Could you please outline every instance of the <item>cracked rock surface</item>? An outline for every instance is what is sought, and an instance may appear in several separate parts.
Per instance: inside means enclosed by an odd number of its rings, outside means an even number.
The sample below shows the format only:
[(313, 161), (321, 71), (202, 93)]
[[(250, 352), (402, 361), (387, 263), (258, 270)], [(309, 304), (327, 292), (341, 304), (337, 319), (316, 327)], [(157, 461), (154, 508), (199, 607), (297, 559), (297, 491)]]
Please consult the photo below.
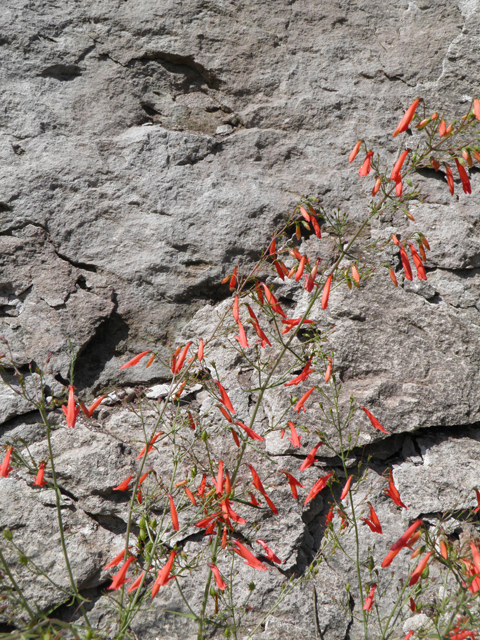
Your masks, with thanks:
[[(348, 210), (354, 221), (362, 218), (372, 185), (358, 180), (346, 157), (358, 138), (365, 138), (387, 163), (394, 159), (400, 142), (390, 136), (405, 108), (420, 95), (432, 109), (444, 109), (448, 117), (461, 116), (480, 85), (480, 1), (402, 0), (389, 5), (382, 0), (295, 0), (254, 3), (238, 0), (118, 0), (86, 1), (8, 0), (0, 16), (0, 330), (26, 376), (30, 365), (50, 359), (47, 380), (52, 395), (60, 394), (69, 371), (69, 349), (79, 350), (74, 382), (87, 398), (102, 391), (145, 387), (155, 396), (170, 374), (161, 364), (121, 371), (118, 367), (134, 354), (149, 348), (164, 353), (166, 347), (210, 330), (230, 293), (221, 280), (236, 264), (243, 268), (254, 262), (263, 243), (301, 195), (317, 195), (324, 207)], [(336, 325), (330, 337), (346, 401), (350, 395), (373, 410), (390, 434), (373, 433), (366, 418), (357, 418), (371, 462), (371, 500), (393, 539), (376, 539), (362, 528), (362, 551), (381, 560), (392, 540), (418, 515), (435, 522), (442, 512), (473, 506), (479, 474), (480, 218), (480, 177), (477, 169), (471, 172), (472, 194), (450, 196), (442, 173), (418, 176), (428, 200), (414, 210), (415, 222), (394, 216), (374, 222), (366, 232), (372, 239), (421, 230), (431, 242), (426, 283), (400, 281), (396, 290), (381, 270), (359, 291), (333, 290), (327, 313), (315, 308), (314, 316), (322, 330)], [(73, 555), (75, 576), (101, 626), (109, 618), (101, 567), (122, 548), (127, 503), (111, 489), (136, 469), (143, 431), (134, 413), (113, 400), (88, 424), (80, 418), (75, 430), (58, 429), (53, 439)], [(344, 584), (354, 578), (336, 556), (316, 574), (317, 614), (310, 583), (302, 584), (255, 634), (255, 640), (313, 637), (316, 615), (325, 640), (360, 640), (362, 631), (350, 622)], [(25, 550), (64, 579), (52, 491), (33, 489), (27, 473), (17, 472), (0, 481), (0, 527), (12, 528)], [(289, 571), (302, 570), (320, 545), (327, 507), (320, 496), (305, 509), (293, 503), (284, 479), (273, 475), (269, 490), (284, 519), (263, 518), (261, 525)], [(0, 445), (21, 437), (37, 459), (47, 454), (44, 431), (30, 405), (6, 387), (0, 387)], [(185, 606), (172, 586), (162, 591), (135, 631), (142, 639), (185, 640), (196, 634), (191, 621), (164, 612)], [(232, 400), (246, 418), (250, 410), (240, 391), (249, 375), (219, 351), (217, 362)], [(259, 577), (249, 623), (253, 629), (285, 575), (275, 568)], [(288, 442), (270, 433), (265, 450), (289, 472), (299, 468), (299, 458)], [(396, 483), (410, 511), (401, 513), (383, 496), (385, 468), (393, 465)], [(18, 565), (19, 577), (45, 610), (62, 603), (45, 582), (28, 582)], [(276, 282), (278, 294), (294, 315), (305, 309), (304, 291)], [(169, 476), (172, 462), (168, 447), (158, 447), (150, 459), (155, 474)], [(286, 397), (271, 391), (258, 425), (284, 408)], [(325, 454), (304, 475), (306, 486), (337, 463)], [(301, 249), (320, 256), (330, 240), (310, 238)], [(253, 570), (242, 567), (237, 589), (246, 589)], [(193, 579), (184, 586), (193, 603), (201, 599)], [(304, 433), (302, 456), (315, 444), (315, 436)], [(191, 397), (206, 409), (211, 401), (200, 392)], [(231, 443), (217, 442), (217, 452), (228, 457)], [(399, 563), (398, 575), (406, 574), (406, 564)]]

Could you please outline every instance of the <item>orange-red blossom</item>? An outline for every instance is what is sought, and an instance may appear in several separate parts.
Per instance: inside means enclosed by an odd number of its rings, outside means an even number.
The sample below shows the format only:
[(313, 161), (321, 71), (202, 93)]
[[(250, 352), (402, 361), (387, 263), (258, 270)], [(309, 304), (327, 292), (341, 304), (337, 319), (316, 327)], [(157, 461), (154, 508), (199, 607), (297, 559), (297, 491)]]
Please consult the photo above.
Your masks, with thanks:
[(125, 576), (130, 565), (135, 559), (135, 556), (130, 556), (125, 562), (117, 574), (115, 575), (111, 584), (108, 588), (108, 590), (117, 590), (124, 584), (131, 579), (125, 579)]
[(220, 572), (218, 568), (215, 564), (211, 563), (207, 563), (212, 572), (214, 576), (214, 578), (218, 588), (223, 591), (226, 587), (227, 586), (224, 582), (221, 576)]
[(362, 518), (363, 521), (368, 525), (372, 532), (383, 534), (382, 526), (374, 509), (371, 503), (369, 503), (370, 509), (370, 513), (368, 518)]
[(383, 426), (379, 423), (378, 419), (373, 416), (369, 410), (364, 407), (360, 407), (365, 413), (369, 419), (373, 427), (383, 432), (388, 434), (389, 432), (386, 431)]
[(47, 483), (44, 479), (45, 467), (45, 462), (41, 462), (37, 475), (33, 484), (33, 486), (37, 486), (42, 487)]
[(154, 583), (152, 587), (152, 599), (158, 592), (160, 587), (165, 585), (172, 579), (177, 576), (171, 576), (169, 575), (171, 571), (176, 553), (176, 551), (172, 550), (168, 560), (164, 567), (160, 570)]
[(10, 446), (7, 450), (4, 459), (0, 468), (0, 477), (8, 477), (9, 473), (14, 468), (10, 466), (10, 462), (11, 456), (13, 450), (13, 446)]
[(324, 310), (328, 307), (328, 303), (333, 275), (332, 273), (331, 275), (329, 275), (324, 286), (321, 303), (322, 310)]
[(457, 167), (462, 184), (463, 189), (465, 194), (471, 194), (471, 186), (469, 178), (465, 168), (458, 160), (459, 159), (455, 158), (455, 162)]
[(433, 551), (429, 551), (423, 558), (419, 563), (416, 568), (412, 574), (409, 582), (409, 586), (412, 586), (417, 583), (427, 564), (429, 559), (433, 553)]
[(333, 476), (333, 473), (329, 473), (316, 481), (303, 504), (305, 505), (314, 498), (318, 495), (319, 492), (323, 490), (326, 486), (330, 477)]
[(340, 498), (340, 500), (344, 500), (347, 496), (349, 492), (353, 476), (354, 475), (350, 475), (345, 484), (342, 491)]
[(309, 376), (313, 371), (310, 367), (311, 363), (311, 359), (310, 357), (304, 368), (300, 374), (289, 382), (285, 383), (285, 387), (286, 386), (298, 385), (301, 382), (307, 380)]
[(370, 611), (373, 605), (374, 600), (374, 596), (375, 590), (377, 585), (374, 583), (371, 588), (369, 594), (364, 603), (363, 608), (364, 611)]
[(304, 405), (306, 401), (310, 396), (312, 394), (316, 387), (314, 385), (312, 388), (307, 391), (297, 403), (294, 410), (295, 410), (298, 414), (302, 408), (304, 412), (306, 412)]
[(417, 98), (409, 107), (405, 113), (399, 124), (393, 133), (392, 137), (396, 137), (401, 133), (407, 130), (409, 126), (411, 121), (413, 118), (417, 107), (420, 101), (421, 100)]
[(309, 453), (298, 470), (302, 471), (310, 467), (314, 463), (316, 454), (318, 449), (323, 443), (319, 442)]
[(270, 561), (278, 564), (282, 564), (282, 562), (276, 555), (273, 551), (263, 540), (259, 539), (257, 539), (257, 543), (258, 543), (264, 548), (265, 552), (265, 554)]
[(383, 493), (388, 496), (399, 506), (407, 509), (408, 507), (401, 501), (399, 493), (394, 483), (392, 471), (390, 469), (389, 474), (389, 489)]
[(236, 547), (232, 550), (244, 559), (246, 564), (258, 570), (265, 571), (269, 569), (251, 552), (241, 543), (239, 541), (234, 539), (233, 543)]
[(284, 473), (287, 477), (291, 489), (292, 495), (292, 497), (296, 500), (298, 500), (298, 497), (297, 486), (302, 488), (304, 487), (293, 475), (282, 469), (280, 472)]
[(391, 547), (392, 551), (400, 550), (408, 545), (410, 539), (413, 535), (417, 529), (424, 522), (419, 519), (413, 523)]
[(253, 465), (249, 464), (249, 466), (253, 479), (253, 483), (255, 487), (264, 497), (266, 501), (273, 513), (277, 515), (278, 511), (274, 504), (268, 495)]
[(371, 168), (371, 159), (374, 154), (374, 152), (370, 150), (368, 152), (362, 165), (359, 169), (359, 177), (367, 176), (370, 172)]
[(357, 155), (360, 149), (361, 145), (363, 141), (361, 138), (355, 145), (353, 149), (350, 154), (349, 159), (349, 163), (353, 162), (353, 161)]
[(134, 366), (139, 363), (142, 358), (149, 353), (151, 353), (151, 350), (147, 350), (143, 352), (142, 352), (120, 367), (120, 369), (125, 369)]
[(71, 428), (75, 427), (76, 420), (80, 411), (80, 406), (76, 407), (75, 406), (74, 386), (70, 385), (69, 387), (69, 391), (68, 406), (62, 405), (62, 409), (66, 417), (68, 427)]

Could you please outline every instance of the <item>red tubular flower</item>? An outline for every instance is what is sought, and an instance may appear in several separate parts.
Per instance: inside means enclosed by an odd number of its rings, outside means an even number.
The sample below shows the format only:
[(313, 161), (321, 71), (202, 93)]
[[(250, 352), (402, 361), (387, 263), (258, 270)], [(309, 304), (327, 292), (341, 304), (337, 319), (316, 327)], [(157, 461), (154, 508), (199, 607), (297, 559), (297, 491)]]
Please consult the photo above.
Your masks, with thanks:
[(233, 291), (235, 288), (237, 284), (237, 267), (235, 267), (230, 280), (229, 285), (230, 291)]
[(371, 159), (374, 154), (374, 152), (369, 150), (362, 165), (359, 170), (359, 177), (367, 176), (370, 172), (371, 168)]
[(417, 270), (417, 276), (419, 280), (427, 280), (427, 278), (424, 266), (422, 260), (415, 249), (412, 243), (409, 242), (408, 245), (409, 245), (413, 260)]
[(383, 493), (388, 496), (399, 506), (403, 508), (409, 508), (400, 500), (400, 495), (394, 483), (392, 471), (390, 469), (389, 474), (389, 489)]
[(287, 423), (290, 428), (291, 432), (291, 438), (288, 438), (291, 442), (294, 447), (298, 447), (302, 446), (300, 441), (301, 437), (299, 437), (294, 425), (291, 421)]
[(146, 350), (133, 358), (129, 361), (120, 367), (120, 369), (125, 369), (134, 366), (139, 363), (142, 358), (149, 353), (151, 353), (151, 350)]
[(317, 480), (308, 494), (306, 499), (303, 504), (305, 505), (314, 498), (318, 495), (319, 492), (323, 490), (326, 486), (330, 477), (333, 476), (333, 473), (329, 473)]
[(473, 165), (473, 160), (470, 153), (469, 149), (468, 148), (462, 150), (462, 156), (464, 159), (468, 164), (471, 169)]
[(402, 153), (397, 161), (394, 166), (391, 174), (390, 179), (396, 182), (401, 180), (400, 173), (403, 165), (408, 154), (411, 150), (406, 148)]
[(439, 136), (443, 137), (444, 135), (445, 137), (446, 133), (447, 128), (445, 120), (442, 119), (439, 126), (438, 132)]
[(156, 579), (152, 587), (152, 599), (158, 592), (160, 587), (166, 585), (170, 580), (175, 578), (177, 576), (171, 576), (169, 575), (171, 571), (176, 553), (176, 551), (172, 550), (168, 560), (164, 567), (160, 570)]
[(446, 176), (448, 185), (451, 195), (454, 195), (454, 187), (453, 174), (451, 169), (447, 164), (446, 167)]
[(328, 307), (328, 303), (333, 275), (332, 273), (331, 275), (329, 275), (324, 286), (321, 303), (322, 310), (324, 310)]
[(473, 103), (473, 106), (474, 114), (477, 120), (480, 120), (480, 101), (477, 99), (475, 99)]
[(432, 157), (430, 161), (431, 166), (437, 171), (439, 170), (440, 166), (439, 161)]
[(309, 376), (313, 371), (310, 367), (311, 363), (311, 357), (307, 362), (304, 368), (300, 374), (289, 382), (285, 383), (285, 387), (286, 386), (298, 385), (301, 382), (307, 380)]
[(474, 511), (476, 514), (479, 510), (480, 512), (480, 491), (476, 489), (475, 489), (477, 501), (477, 506)]
[(148, 361), (147, 360), (146, 368), (149, 368), (153, 363), (155, 359), (156, 355), (157, 354), (152, 354)]
[(230, 424), (233, 424), (233, 420), (227, 411), (223, 406), (219, 405), (217, 405), (217, 407), (225, 418)]
[(216, 482), (216, 494), (218, 495), (222, 495), (223, 491), (223, 461), (220, 460), (219, 465)]
[(10, 462), (11, 456), (13, 450), (13, 446), (10, 446), (7, 450), (1, 466), (0, 469), (0, 477), (8, 477), (9, 473), (12, 471), (13, 467), (10, 466)]
[(307, 256), (303, 255), (299, 263), (299, 265), (294, 278), (297, 282), (301, 279), (304, 270), (306, 257)]
[(292, 497), (296, 500), (298, 500), (298, 497), (297, 486), (303, 488), (304, 486), (292, 475), (286, 471), (282, 469), (283, 470), (279, 470), (286, 475), (291, 489), (292, 495)]
[(104, 570), (106, 570), (113, 567), (118, 565), (123, 560), (125, 553), (125, 549), (121, 549), (123, 550), (109, 563), (104, 567)]
[(307, 212), (304, 207), (300, 205), (299, 208), (301, 214), (306, 221), (306, 222), (310, 222), (310, 216)]
[(185, 346), (182, 351), (181, 351), (177, 361), (176, 362), (175, 370), (175, 374), (177, 374), (181, 371), (190, 346), (191, 346), (192, 342), (193, 341), (189, 341)]
[(268, 570), (268, 568), (260, 562), (256, 556), (252, 553), (242, 544), (237, 540), (233, 540), (234, 547), (233, 551), (243, 558), (246, 562), (244, 563), (256, 569), (263, 571)]
[(350, 475), (342, 491), (340, 498), (340, 500), (344, 500), (347, 496), (349, 492), (351, 484), (353, 477), (353, 475)]
[(203, 496), (205, 492), (207, 476), (207, 474), (203, 474), (202, 480), (199, 487), (197, 491), (197, 497), (203, 497)]
[(352, 277), (353, 279), (357, 284), (360, 283), (360, 276), (357, 267), (354, 265), (351, 266)]
[(69, 396), (67, 408), (65, 405), (62, 405), (62, 409), (66, 417), (67, 425), (70, 429), (74, 427), (81, 407), (75, 407), (74, 387), (70, 384), (69, 391)]
[(142, 486), (141, 485), (145, 480), (148, 476), (151, 470), (150, 470), (146, 472), (139, 478), (138, 485), (138, 486)]
[(276, 253), (276, 241), (275, 236), (273, 236), (269, 249), (269, 254), (271, 255), (275, 255)]
[(302, 464), (299, 470), (302, 471), (310, 467), (314, 463), (316, 454), (318, 449), (323, 443), (319, 442), (310, 452), (305, 459)]
[(406, 279), (411, 281), (413, 280), (413, 276), (411, 268), (407, 254), (404, 248), (400, 245), (399, 248), (400, 252), (400, 256), (404, 270), (405, 277)]
[(226, 472), (225, 477), (225, 493), (226, 495), (230, 495), (231, 493), (231, 482), (230, 477), (228, 472)]
[(388, 434), (389, 432), (386, 431), (376, 418), (372, 415), (370, 411), (364, 407), (360, 407), (365, 413), (369, 419), (373, 427), (383, 432)]
[(115, 575), (111, 584), (108, 588), (108, 590), (117, 590), (124, 584), (130, 580), (125, 578), (126, 573), (131, 563), (135, 560), (135, 556), (130, 556), (125, 562), (117, 574)]
[(368, 525), (372, 532), (383, 534), (383, 531), (380, 522), (376, 513), (371, 503), (369, 503), (370, 511), (369, 518), (362, 518), (363, 521)]
[(250, 493), (250, 503), (254, 506), (261, 506), (261, 503), (259, 502), (258, 501), (253, 493)]
[(240, 442), (238, 436), (238, 435), (234, 429), (232, 428), (231, 430), (232, 436), (237, 447), (240, 447)]
[(328, 383), (330, 379), (332, 370), (332, 361), (330, 357), (329, 359), (329, 363), (328, 363), (324, 379), (325, 379), (325, 383)]
[(393, 133), (392, 137), (396, 137), (401, 133), (407, 130), (409, 126), (411, 121), (413, 118), (417, 107), (420, 101), (421, 100), (417, 98), (409, 107), (405, 113), (399, 124)]
[(39, 470), (35, 479), (33, 486), (37, 486), (42, 487), (47, 483), (44, 479), (45, 467), (45, 462), (42, 462), (39, 467)]
[(335, 507), (331, 506), (328, 513), (327, 513), (325, 525), (327, 527), (333, 520), (334, 512), (334, 508)]
[(422, 520), (418, 519), (413, 523), (391, 547), (391, 550), (394, 551), (399, 550), (405, 547), (416, 530), (423, 524)]
[(414, 630), (410, 630), (406, 635), (403, 640), (410, 640), (410, 639), (415, 632)]
[(248, 436), (255, 440), (260, 441), (264, 441), (265, 439), (259, 435), (249, 427), (243, 423), (239, 421), (234, 422), (239, 426), (246, 432)]
[(201, 362), (203, 360), (204, 354), (204, 342), (202, 337), (199, 342), (198, 352), (197, 356), (199, 361)]
[(253, 483), (256, 489), (260, 491), (264, 496), (266, 492), (260, 479), (253, 465), (249, 464), (248, 466), (249, 466), (252, 476), (253, 480)]
[(377, 178), (374, 186), (372, 190), (372, 197), (376, 196), (380, 189), (382, 182), (382, 178), (378, 177), (380, 178)]
[(234, 301), (234, 302), (232, 313), (233, 317), (237, 323), (238, 321), (239, 323), (239, 300), (238, 295), (236, 295)]
[(363, 140), (358, 140), (350, 154), (349, 159), (349, 163), (353, 162), (359, 151)]
[(391, 566), (390, 565), (395, 557), (400, 553), (401, 549), (399, 549), (395, 551), (390, 551), (384, 559), (381, 565), (382, 568), (387, 568), (385, 567)]
[(398, 284), (395, 273), (393, 269), (394, 268), (389, 268), (389, 274), (392, 281), (395, 287), (398, 287)]
[(366, 611), (370, 611), (373, 605), (374, 600), (374, 596), (375, 590), (377, 585), (374, 583), (371, 588), (368, 597), (367, 597), (363, 606), (363, 610)]
[(255, 284), (255, 288), (259, 302), (259, 303), (262, 307), (264, 304), (264, 299), (262, 291), (259, 283), (256, 280)]
[(116, 487), (111, 490), (121, 491), (125, 491), (128, 490), (130, 482), (133, 477), (133, 475), (131, 475), (127, 478), (121, 483)]
[(106, 396), (102, 395), (94, 401), (87, 410), (90, 418), (93, 414), (93, 413), (101, 403)]
[(262, 283), (267, 301), (270, 305), (273, 311), (285, 318), (287, 317), (277, 300), (273, 294), (264, 283)]
[(224, 388), (220, 383), (219, 381), (215, 381), (215, 383), (219, 389), (221, 395), (222, 401), (225, 406), (230, 412), (233, 416), (235, 413), (235, 411), (227, 393), (226, 392)]
[(396, 184), (396, 195), (397, 197), (401, 197), (403, 190), (403, 183), (400, 179)]
[(307, 412), (303, 405), (313, 392), (314, 391), (316, 387), (314, 386), (302, 396), (302, 397), (297, 403), (294, 410), (295, 410), (298, 414), (303, 407), (303, 412)]
[(196, 500), (190, 489), (187, 487), (185, 487), (185, 490), (186, 494), (193, 506), (196, 506), (197, 504)]
[(240, 336), (235, 336), (242, 348), (246, 349), (249, 348), (249, 347), (245, 331), (243, 326), (240, 321), (239, 323), (238, 321), (239, 335)]
[(423, 558), (419, 563), (416, 568), (412, 574), (409, 582), (409, 586), (412, 586), (417, 583), (427, 564), (429, 559), (433, 553), (433, 551), (429, 551)]
[(147, 571), (143, 571), (132, 584), (128, 589), (126, 593), (130, 593), (135, 590), (139, 587), (146, 572)]
[(472, 552), (474, 565), (476, 570), (477, 574), (480, 575), (480, 554), (476, 546), (473, 541), (470, 544)]
[[(163, 433), (164, 432), (160, 431), (153, 436), (149, 444), (148, 450), (147, 454), (148, 453), (153, 450), (153, 445), (156, 441)], [(139, 454), (136, 459), (138, 460), (138, 459), (142, 458), (145, 453), (146, 447), (148, 445), (145, 445)]]
[(171, 495), (168, 495), (169, 500), (170, 502), (170, 506), (172, 525), (174, 530), (177, 531), (179, 530), (179, 524), (178, 517), (173, 499)]
[(305, 283), (304, 287), (308, 292), (312, 291), (315, 284), (315, 280), (317, 273), (320, 261), (320, 258), (317, 258), (316, 262), (311, 272), (308, 276), (305, 277)]
[(273, 261), (278, 275), (283, 282), (285, 279), (285, 273), (282, 267), (284, 265), (281, 262), (274, 259)]
[(246, 521), (240, 516), (231, 508), (229, 499), (225, 498), (221, 503), (222, 509), (225, 515), (225, 518), (229, 518), (235, 522), (242, 525), (246, 524)]
[(314, 231), (316, 235), (320, 240), (322, 236), (321, 234), (321, 230), (317, 220), (316, 221), (316, 217), (312, 214), (310, 220), (311, 218), (311, 223), (314, 229)]
[(448, 559), (448, 550), (446, 545), (444, 541), (442, 539), (440, 542), (440, 552), (442, 556), (444, 559)]
[(275, 554), (272, 550), (263, 540), (259, 539), (257, 539), (257, 543), (259, 543), (264, 549), (265, 550), (265, 554), (270, 561), (278, 564), (282, 564), (282, 562)]
[(456, 157), (455, 160), (457, 168), (462, 184), (463, 189), (465, 194), (471, 194), (471, 186), (469, 178), (467, 173), (465, 169)]
[(423, 263), (426, 263), (427, 259), (426, 253), (425, 250), (424, 245), (419, 241), (418, 247), (420, 248), (418, 249)]
[(212, 572), (214, 576), (214, 578), (218, 588), (223, 591), (226, 587), (227, 586), (224, 582), (221, 576), (220, 572), (218, 568), (215, 564), (211, 563), (207, 563)]

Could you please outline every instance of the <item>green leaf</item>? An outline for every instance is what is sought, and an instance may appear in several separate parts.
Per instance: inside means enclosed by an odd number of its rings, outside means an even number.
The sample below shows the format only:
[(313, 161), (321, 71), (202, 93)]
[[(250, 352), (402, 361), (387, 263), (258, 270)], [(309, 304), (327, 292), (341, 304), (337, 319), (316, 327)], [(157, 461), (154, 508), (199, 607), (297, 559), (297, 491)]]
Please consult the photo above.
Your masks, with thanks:
[(190, 619), (195, 621), (198, 620), (198, 616), (195, 615), (191, 613), (185, 613), (171, 610), (167, 610), (164, 612), (173, 614)]

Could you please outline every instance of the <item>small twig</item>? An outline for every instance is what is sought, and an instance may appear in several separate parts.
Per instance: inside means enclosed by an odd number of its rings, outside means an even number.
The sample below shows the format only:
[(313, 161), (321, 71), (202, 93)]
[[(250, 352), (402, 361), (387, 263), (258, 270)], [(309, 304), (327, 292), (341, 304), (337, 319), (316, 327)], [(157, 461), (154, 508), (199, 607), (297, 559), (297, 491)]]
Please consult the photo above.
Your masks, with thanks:
[(312, 585), (313, 595), (314, 612), (315, 630), (316, 638), (320, 640), (324, 640), (324, 637), (319, 624), (318, 618), (317, 597), (315, 585), (314, 584)]

